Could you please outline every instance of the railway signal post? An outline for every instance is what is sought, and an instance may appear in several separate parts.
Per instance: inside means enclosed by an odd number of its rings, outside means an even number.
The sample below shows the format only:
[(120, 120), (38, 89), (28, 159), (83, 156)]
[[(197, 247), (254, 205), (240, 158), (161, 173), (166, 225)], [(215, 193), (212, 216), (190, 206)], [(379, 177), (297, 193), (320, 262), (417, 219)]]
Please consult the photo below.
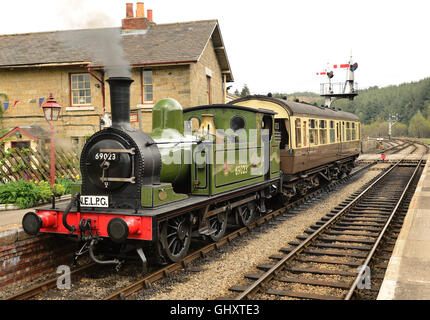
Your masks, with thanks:
[(332, 79), (334, 76), (334, 72), (329, 70), (330, 69), (329, 65), (324, 72), (317, 73), (317, 75), (325, 75), (329, 78), (327, 83), (321, 83), (321, 94), (325, 99), (325, 106), (330, 107), (333, 102), (339, 99), (347, 98), (353, 100), (358, 94), (357, 84), (355, 82), (354, 77), (354, 73), (358, 67), (358, 63), (354, 62), (351, 55), (349, 63), (337, 65), (333, 65), (333, 69), (348, 69), (347, 74), (347, 80), (343, 83), (332, 83)]

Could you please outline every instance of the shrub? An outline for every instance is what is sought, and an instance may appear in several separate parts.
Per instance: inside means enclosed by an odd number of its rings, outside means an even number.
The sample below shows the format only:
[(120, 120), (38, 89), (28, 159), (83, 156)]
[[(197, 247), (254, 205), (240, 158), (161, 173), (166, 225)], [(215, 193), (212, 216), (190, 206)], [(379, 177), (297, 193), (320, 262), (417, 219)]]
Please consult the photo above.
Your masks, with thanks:
[(15, 204), (22, 209), (31, 207), (37, 205), (41, 201), (46, 202), (51, 198), (52, 194), (51, 188), (48, 182), (42, 181), (38, 184), (34, 184), (29, 182), (25, 180), (20, 180), (16, 182), (12, 182), (5, 184), (0, 184), (0, 203), (9, 204)]
[(72, 180), (65, 178), (56, 178), (56, 183), (61, 185), (64, 186), (65, 190), (64, 190), (63, 194), (70, 194), (71, 192), (71, 187), (75, 182)]
[(61, 196), (65, 194), (66, 187), (62, 184), (55, 184), (54, 187), (54, 192), (55, 196)]

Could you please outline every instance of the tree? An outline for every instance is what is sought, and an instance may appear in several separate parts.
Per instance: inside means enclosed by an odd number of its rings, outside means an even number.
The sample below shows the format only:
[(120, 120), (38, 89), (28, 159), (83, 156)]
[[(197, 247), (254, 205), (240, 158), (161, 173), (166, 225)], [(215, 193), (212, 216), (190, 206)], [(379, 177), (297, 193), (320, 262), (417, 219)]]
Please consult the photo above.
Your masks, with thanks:
[(240, 93), (237, 88), (234, 93), (235, 96), (239, 97), (240, 95)]
[(392, 135), (396, 137), (406, 137), (408, 134), (408, 127), (406, 124), (399, 122), (396, 122), (392, 128)]
[(250, 91), (247, 85), (248, 84), (244, 84), (244, 85), (241, 91), (240, 96), (241, 97), (245, 97), (249, 95), (250, 95)]
[(413, 137), (422, 138), (430, 137), (430, 122), (423, 117), (422, 113), (418, 110), (414, 116), (412, 118), (410, 122), (408, 132), (409, 132), (409, 136)]

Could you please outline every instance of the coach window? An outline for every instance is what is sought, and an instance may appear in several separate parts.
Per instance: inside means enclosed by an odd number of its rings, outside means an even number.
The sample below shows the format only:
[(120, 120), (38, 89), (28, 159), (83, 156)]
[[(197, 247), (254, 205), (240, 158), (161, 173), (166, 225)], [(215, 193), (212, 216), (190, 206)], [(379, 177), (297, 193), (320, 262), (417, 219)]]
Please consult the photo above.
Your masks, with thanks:
[(307, 145), (308, 140), (307, 133), (307, 121), (303, 121), (303, 145), (305, 148), (308, 144)]
[(325, 120), (320, 120), (319, 123), (319, 130), (320, 144), (326, 144), (327, 142), (327, 121)]
[(296, 147), (298, 148), (302, 146), (301, 137), (301, 119), (297, 119), (296, 118), (295, 123), (296, 131), (295, 129), (296, 140)]
[(340, 134), (340, 122), (336, 122), (336, 136), (337, 142), (340, 142), (341, 141)]
[(351, 139), (351, 133), (350, 122), (346, 122), (346, 141), (350, 141)]
[(341, 141), (345, 141), (345, 123), (346, 122), (342, 121), (341, 136)]
[(190, 122), (191, 130), (193, 132), (195, 132), (199, 130), (200, 126), (201, 122), (200, 124), (200, 119), (198, 117), (194, 116), (190, 117), (188, 121)]
[(350, 139), (355, 140), (356, 140), (356, 131), (355, 124), (354, 122), (351, 124), (352, 128), (352, 138)]
[[(245, 118), (239, 115), (235, 115), (230, 121), (230, 128), (234, 131), (240, 130), (241, 129), (245, 129), (246, 125), (246, 123)], [(265, 122), (264, 119), (263, 122)], [(264, 124), (263, 125), (264, 127)]]
[(330, 136), (330, 143), (335, 143), (335, 136), (334, 121), (330, 121), (330, 126), (329, 124), (330, 128), (329, 127), (330, 132), (329, 134)]
[(313, 145), (318, 145), (318, 134), (317, 121), (313, 119), (310, 119), (309, 122), (309, 141), (310, 145), (315, 144)]

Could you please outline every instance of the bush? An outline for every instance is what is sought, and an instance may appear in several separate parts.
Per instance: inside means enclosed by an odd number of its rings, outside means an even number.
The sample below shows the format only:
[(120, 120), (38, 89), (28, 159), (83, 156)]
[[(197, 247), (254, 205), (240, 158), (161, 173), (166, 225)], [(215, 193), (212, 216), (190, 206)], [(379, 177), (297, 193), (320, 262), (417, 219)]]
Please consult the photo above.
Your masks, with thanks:
[(55, 184), (54, 187), (54, 192), (55, 196), (61, 196), (65, 194), (66, 187), (62, 184)]
[(71, 180), (64, 178), (57, 178), (53, 193), (50, 183), (46, 181), (35, 182), (31, 182), (24, 180), (20, 180), (16, 182), (10, 182), (6, 184), (0, 183), (0, 203), (5, 204), (14, 204), (22, 209), (32, 207), (36, 205), (40, 202), (49, 202), (53, 194), (56, 196), (60, 196), (71, 193), (71, 186), (75, 183)]
[(71, 187), (75, 182), (72, 180), (65, 178), (56, 178), (56, 183), (60, 185), (64, 186), (65, 189), (64, 190), (63, 194), (70, 194), (71, 192)]
[(5, 184), (0, 184), (0, 203), (9, 204), (15, 204), (22, 209), (34, 206), (41, 201), (46, 201), (50, 199), (52, 195), (52, 192), (49, 183), (43, 181), (38, 184), (34, 184), (29, 182), (25, 180), (20, 180), (16, 182), (12, 182)]

